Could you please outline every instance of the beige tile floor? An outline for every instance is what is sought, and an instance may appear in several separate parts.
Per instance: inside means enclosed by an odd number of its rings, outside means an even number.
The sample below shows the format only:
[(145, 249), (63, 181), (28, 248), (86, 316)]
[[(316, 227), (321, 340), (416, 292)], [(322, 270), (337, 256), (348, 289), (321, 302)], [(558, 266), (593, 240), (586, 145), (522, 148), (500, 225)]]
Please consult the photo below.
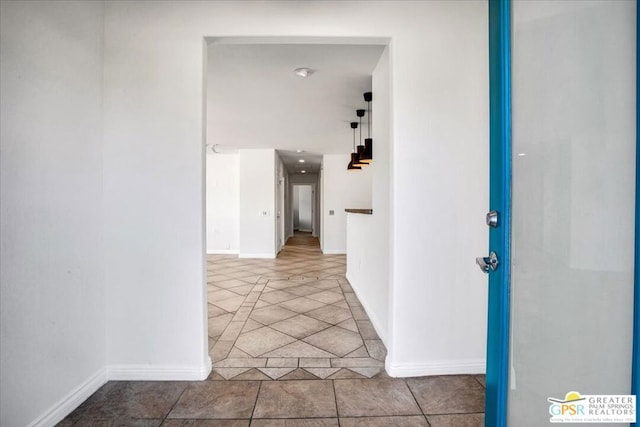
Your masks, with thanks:
[(474, 427), (484, 425), (484, 377), (468, 375), (426, 377), (403, 379), (388, 378), (384, 370), (385, 348), (345, 277), (345, 257), (340, 255), (322, 255), (315, 240), (307, 236), (297, 236), (291, 239), (276, 260), (248, 260), (230, 256), (208, 256), (209, 325), (210, 354), (215, 367), (207, 381), (197, 382), (146, 381), (108, 382), (63, 421), (60, 426), (82, 426), (325, 427), (389, 426)]
[(345, 255), (322, 255), (316, 240), (309, 236), (295, 236), (275, 260), (239, 259), (235, 256), (208, 256), (208, 282), (210, 354), (214, 368), (210, 379), (245, 380), (371, 378), (384, 372), (386, 349), (345, 277)]

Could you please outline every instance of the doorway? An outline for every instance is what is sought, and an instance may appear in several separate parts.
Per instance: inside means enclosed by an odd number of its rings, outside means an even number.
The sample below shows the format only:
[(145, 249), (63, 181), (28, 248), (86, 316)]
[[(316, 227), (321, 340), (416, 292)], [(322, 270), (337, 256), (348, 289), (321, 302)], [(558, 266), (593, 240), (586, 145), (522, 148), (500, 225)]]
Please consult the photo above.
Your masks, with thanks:
[(309, 184), (308, 185), (294, 184), (293, 189), (292, 205), (293, 213), (293, 226), (294, 234), (299, 233), (308, 233), (314, 236), (316, 235), (315, 228), (315, 192), (313, 186)]
[[(371, 90), (373, 72), (381, 56), (389, 54), (384, 43), (365, 44), (337, 43), (333, 38), (325, 44), (270, 40), (225, 38), (207, 40), (207, 140), (210, 146), (234, 151), (236, 162), (232, 166), (239, 182), (233, 189), (238, 208), (235, 218), (239, 235), (236, 258), (220, 252), (211, 252), (208, 257), (208, 320), (209, 354), (215, 364), (246, 363), (247, 358), (272, 357), (294, 359), (312, 357), (318, 358), (367, 357), (366, 376), (373, 376), (382, 369), (386, 351), (357, 300), (345, 279), (346, 262), (344, 254), (323, 254), (317, 238), (324, 223), (319, 204), (322, 184), (319, 179), (324, 154), (347, 151), (351, 148), (352, 131), (347, 122), (357, 107), (366, 105), (361, 94)], [(244, 366), (215, 367), (217, 373), (228, 379), (244, 373), (255, 379), (278, 379), (297, 369), (297, 361), (291, 366), (266, 367), (257, 359), (254, 369)], [(315, 373), (299, 370), (294, 373), (308, 378), (325, 378), (336, 373), (333, 368), (309, 366)], [(298, 65), (310, 65), (324, 72), (303, 80), (293, 72)], [(314, 114), (304, 107), (309, 99), (314, 99)], [(261, 70), (248, 76), (237, 69)], [(362, 319), (352, 318), (350, 303)], [(208, 224), (211, 229), (221, 229), (225, 224)], [(295, 239), (294, 233), (306, 233), (303, 239)], [(287, 244), (288, 237), (294, 237), (295, 246)], [(339, 344), (340, 348), (329, 348), (328, 342)], [(379, 141), (377, 151), (383, 153), (383, 143)], [(294, 330), (305, 322), (305, 331)], [(364, 375), (344, 371), (340, 375)], [(326, 330), (318, 339), (310, 337)], [(265, 335), (270, 344), (264, 347)], [(359, 331), (367, 327), (364, 337)], [(282, 126), (284, 116), (288, 125)]]

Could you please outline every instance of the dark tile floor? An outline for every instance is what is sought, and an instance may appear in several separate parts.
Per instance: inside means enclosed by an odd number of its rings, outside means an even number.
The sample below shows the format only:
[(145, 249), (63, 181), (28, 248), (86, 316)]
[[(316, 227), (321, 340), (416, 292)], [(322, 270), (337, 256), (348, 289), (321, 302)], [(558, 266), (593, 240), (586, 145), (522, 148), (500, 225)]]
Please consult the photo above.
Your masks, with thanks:
[(209, 321), (210, 353), (215, 366), (208, 379), (202, 382), (150, 381), (108, 382), (58, 425), (62, 426), (207, 427), (370, 427), (385, 426), (478, 427), (484, 425), (484, 375), (439, 376), (401, 379), (389, 378), (382, 367), (387, 352), (344, 276), (345, 256), (320, 254), (316, 239), (297, 236), (285, 248), (277, 260), (243, 260), (230, 256), (209, 256)]
[(210, 380), (199, 382), (109, 382), (65, 419), (59, 426), (172, 426), (251, 427), (379, 426), (479, 427), (484, 425), (484, 390), (481, 377), (461, 375), (403, 379), (381, 378), (364, 379), (249, 381)]

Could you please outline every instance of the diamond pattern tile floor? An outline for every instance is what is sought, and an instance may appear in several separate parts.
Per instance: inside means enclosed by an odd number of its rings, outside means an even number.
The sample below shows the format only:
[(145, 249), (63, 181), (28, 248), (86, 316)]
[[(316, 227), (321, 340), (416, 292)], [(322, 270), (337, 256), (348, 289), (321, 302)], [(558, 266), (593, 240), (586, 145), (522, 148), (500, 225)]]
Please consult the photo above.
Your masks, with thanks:
[(319, 348), (341, 357), (346, 355), (363, 346), (363, 340), (359, 334), (334, 326), (302, 339), (307, 343), (311, 344)]
[(272, 324), (271, 327), (292, 337), (299, 339), (308, 338), (312, 334), (329, 328), (331, 325), (313, 318), (300, 314), (300, 315)]
[(467, 375), (396, 379), (389, 378), (384, 370), (386, 349), (345, 277), (345, 255), (322, 255), (316, 238), (306, 235), (297, 235), (291, 238), (276, 260), (240, 259), (233, 255), (207, 255), (208, 324), (209, 348), (213, 369), (207, 380), (200, 382), (108, 382), (61, 422), (58, 426), (115, 425), (179, 427), (183, 426), (237, 427), (430, 426), (483, 427), (484, 375)]
[(235, 347), (255, 357), (262, 355), (292, 342), (297, 340), (296, 339), (288, 335), (282, 333), (266, 326), (240, 335), (235, 343)]
[[(325, 378), (340, 371), (341, 378), (362, 378), (363, 374), (353, 370), (338, 361), (342, 358), (360, 358), (374, 363), (354, 366), (370, 378), (384, 370), (380, 360), (384, 360), (386, 351), (344, 275), (346, 259), (343, 255), (323, 255), (314, 239), (300, 236), (296, 245), (287, 245), (276, 260), (262, 260), (242, 259), (224, 255), (208, 257), (209, 299), (211, 316), (209, 322), (211, 355), (215, 363), (214, 368), (225, 378), (236, 372), (239, 380), (262, 376), (256, 373), (232, 370), (248, 366), (235, 355), (243, 354), (245, 358), (286, 358), (298, 361), (294, 368), (303, 369), (294, 375)], [(267, 375), (276, 379), (292, 374), (283, 367), (271, 366), (280, 370), (271, 370)], [(328, 366), (315, 366), (306, 359), (325, 358)], [(242, 279), (249, 276), (255, 284), (251, 290)], [(217, 340), (224, 341), (224, 345), (214, 346)], [(315, 369), (315, 374), (304, 370)]]

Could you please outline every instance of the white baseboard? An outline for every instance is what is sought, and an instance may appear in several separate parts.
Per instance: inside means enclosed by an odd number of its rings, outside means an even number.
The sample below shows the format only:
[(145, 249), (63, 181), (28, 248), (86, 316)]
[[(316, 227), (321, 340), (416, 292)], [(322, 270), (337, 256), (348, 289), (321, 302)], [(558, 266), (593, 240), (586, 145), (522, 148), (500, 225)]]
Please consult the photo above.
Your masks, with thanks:
[(163, 366), (143, 365), (109, 365), (107, 368), (107, 376), (109, 380), (117, 380), (132, 381), (136, 380), (163, 381), (175, 380), (176, 381), (198, 381), (206, 379), (211, 371), (211, 359), (203, 365), (199, 366), (175, 366), (167, 365)]
[(255, 254), (249, 253), (239, 253), (239, 258), (249, 258), (268, 259), (272, 259), (276, 258), (276, 254), (272, 253), (253, 253)]
[(325, 254), (329, 255), (334, 254), (346, 254), (346, 248), (345, 250), (339, 249), (328, 249), (324, 250), (323, 248), (322, 253)]
[(486, 361), (484, 359), (466, 360), (440, 360), (417, 363), (394, 363), (387, 358), (385, 366), (387, 373), (393, 377), (410, 377), (423, 376), (444, 375), (467, 374), (485, 374)]
[(105, 368), (101, 368), (46, 411), (35, 420), (28, 425), (28, 427), (47, 427), (56, 425), (107, 382), (107, 372)]
[(230, 254), (238, 254), (239, 252), (239, 250), (235, 249), (216, 249), (214, 250), (207, 250), (207, 255)]
[(54, 426), (61, 421), (109, 380), (160, 380), (197, 381), (206, 379), (212, 370), (212, 360), (208, 356), (203, 366), (160, 366), (138, 365), (112, 365), (100, 369), (28, 425), (28, 427), (47, 427)]

